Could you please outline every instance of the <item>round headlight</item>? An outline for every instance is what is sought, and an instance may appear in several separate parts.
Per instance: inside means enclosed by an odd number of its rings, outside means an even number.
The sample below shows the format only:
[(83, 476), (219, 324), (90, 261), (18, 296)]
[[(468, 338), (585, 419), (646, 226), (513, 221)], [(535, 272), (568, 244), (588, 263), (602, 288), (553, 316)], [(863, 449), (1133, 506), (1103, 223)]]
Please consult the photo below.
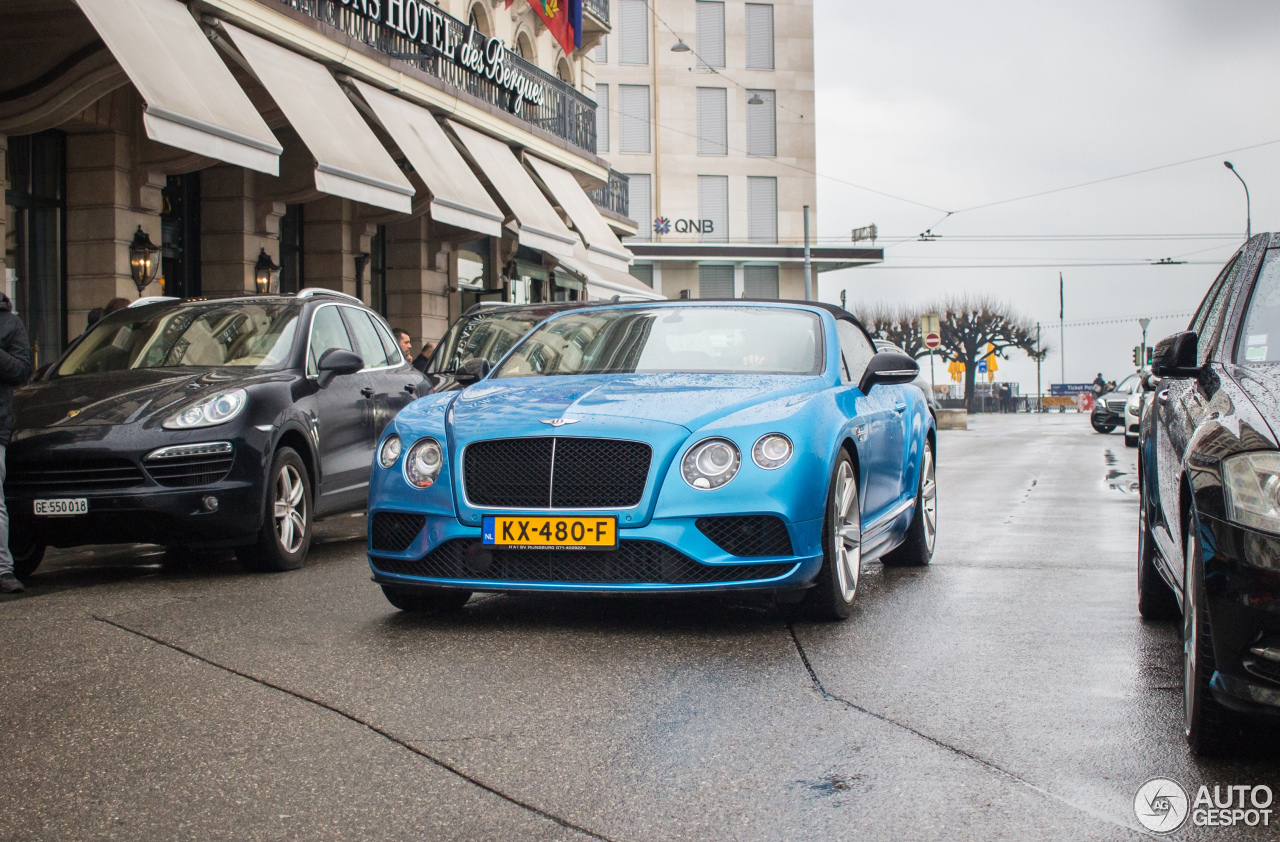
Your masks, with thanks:
[(389, 469), (394, 466), (398, 460), (402, 450), (402, 445), (400, 437), (393, 434), (384, 441), (379, 453), (379, 462), (384, 469)]
[(761, 437), (755, 444), (753, 448), (753, 459), (758, 466), (767, 470), (776, 469), (786, 464), (792, 456), (793, 446), (789, 438), (782, 434), (772, 433)]
[(443, 462), (443, 456), (441, 448), (437, 441), (431, 438), (424, 438), (416, 443), (409, 451), (405, 461), (405, 475), (410, 484), (420, 488), (426, 488), (433, 484), (439, 475)]
[(734, 442), (720, 438), (712, 438), (698, 443), (687, 452), (682, 460), (681, 467), (682, 474), (686, 482), (693, 487), (702, 490), (718, 488), (730, 482), (738, 471), (741, 461), (740, 453)]

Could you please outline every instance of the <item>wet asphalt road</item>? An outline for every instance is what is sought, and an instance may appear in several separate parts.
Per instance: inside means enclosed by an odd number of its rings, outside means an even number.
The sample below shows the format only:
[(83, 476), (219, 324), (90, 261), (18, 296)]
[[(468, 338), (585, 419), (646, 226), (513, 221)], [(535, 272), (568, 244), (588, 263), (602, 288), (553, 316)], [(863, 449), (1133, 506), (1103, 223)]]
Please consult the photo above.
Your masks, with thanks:
[[(1254, 742), (1241, 759), (1209, 762), (1190, 759), (1181, 738), (1180, 634), (1173, 626), (1139, 621), (1134, 596), (1135, 519), (1134, 456), (1119, 437), (1093, 434), (1084, 415), (974, 417), (969, 431), (939, 434), (939, 552), (927, 570), (889, 571), (868, 563), (855, 616), (840, 625), (789, 624), (773, 609), (707, 599), (651, 600), (478, 596), (458, 615), (421, 619), (396, 613), (367, 578), (361, 517), (329, 520), (307, 570), (276, 576), (243, 574), (229, 557), (170, 557), (152, 547), (52, 553), (25, 596), (0, 601), (0, 839), (611, 839), (1120, 839), (1141, 837), (1132, 809), (1135, 789), (1152, 776), (1169, 776), (1184, 784), (1280, 784), (1280, 754), (1274, 742)], [(1275, 839), (1276, 828), (1186, 828), (1177, 839)]]

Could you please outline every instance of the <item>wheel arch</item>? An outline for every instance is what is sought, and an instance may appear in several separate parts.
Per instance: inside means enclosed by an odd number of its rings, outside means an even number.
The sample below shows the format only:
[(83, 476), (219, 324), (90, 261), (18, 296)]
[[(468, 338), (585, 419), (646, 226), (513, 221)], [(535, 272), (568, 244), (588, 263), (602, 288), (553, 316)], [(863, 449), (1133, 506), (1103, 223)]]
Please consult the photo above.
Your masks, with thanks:
[[(285, 428), (278, 438), (269, 457), (274, 460), (274, 455), (281, 447), (290, 447), (298, 454), (306, 469), (313, 500), (318, 499), (320, 478), (317, 459), (310, 440), (301, 430), (294, 426), (290, 426)], [(270, 458), (267, 465), (270, 470)]]

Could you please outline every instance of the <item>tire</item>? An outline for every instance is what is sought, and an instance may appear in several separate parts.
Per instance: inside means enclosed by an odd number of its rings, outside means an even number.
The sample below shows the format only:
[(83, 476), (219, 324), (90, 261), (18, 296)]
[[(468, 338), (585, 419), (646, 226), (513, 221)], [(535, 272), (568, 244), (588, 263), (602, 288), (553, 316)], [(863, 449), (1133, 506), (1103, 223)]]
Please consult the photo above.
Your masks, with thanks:
[(46, 551), (46, 545), (38, 543), (29, 543), (25, 545), (20, 544), (15, 547), (11, 540), (10, 550), (14, 564), (14, 573), (17, 578), (23, 579), (34, 573), (42, 562)]
[(264, 522), (255, 543), (235, 548), (237, 557), (250, 569), (266, 572), (280, 572), (298, 569), (304, 565), (312, 535), (313, 509), (309, 477), (304, 463), (293, 448), (283, 447), (276, 452), (272, 462), (265, 498)]
[(825, 621), (840, 621), (851, 615), (856, 595), (861, 563), (861, 519), (857, 472), (847, 452), (842, 450), (833, 467), (826, 502), (822, 541), (823, 561), (812, 588), (807, 593), (801, 607), (802, 613), (810, 619)]
[(1142, 466), (1139, 470), (1139, 536), (1137, 582), (1139, 615), (1144, 619), (1151, 621), (1170, 621), (1179, 618), (1180, 610), (1173, 590), (1160, 575), (1155, 562), (1156, 550), (1150, 529), (1149, 506), (1146, 497), (1145, 479)]
[(915, 514), (908, 528), (904, 542), (882, 558), (882, 565), (889, 567), (918, 567), (928, 565), (932, 556), (936, 539), (936, 470), (932, 445), (926, 438), (917, 493)]
[(1095, 431), (1101, 434), (1111, 434), (1115, 429), (1115, 425), (1101, 424), (1091, 421), (1091, 425)]
[(1212, 632), (1205, 599), (1203, 560), (1194, 512), (1186, 539), (1186, 565), (1184, 577), (1184, 607), (1183, 611), (1185, 736), (1192, 753), (1199, 756), (1215, 756), (1223, 753), (1230, 747), (1237, 724), (1235, 716), (1214, 699), (1209, 682), (1216, 669), (1212, 641)]
[(1139, 444), (1139, 435), (1130, 435), (1126, 433), (1124, 441), (1126, 448), (1137, 448)]
[(381, 590), (389, 603), (399, 610), (412, 613), (445, 613), (460, 609), (471, 597), (472, 591), (443, 588), (424, 588), (406, 589), (383, 585)]

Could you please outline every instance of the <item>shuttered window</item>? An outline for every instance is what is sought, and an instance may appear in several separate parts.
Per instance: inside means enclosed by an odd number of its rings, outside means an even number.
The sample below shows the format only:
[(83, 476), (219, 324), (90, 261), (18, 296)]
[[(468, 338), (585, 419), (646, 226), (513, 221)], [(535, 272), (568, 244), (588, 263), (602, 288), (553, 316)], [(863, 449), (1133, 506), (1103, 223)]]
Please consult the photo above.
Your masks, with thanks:
[(696, 0), (696, 48), (700, 66), (721, 68), (726, 66), (725, 34), (725, 2), (706, 0)]
[(651, 288), (654, 284), (653, 264), (646, 264), (634, 263), (629, 268), (630, 275)]
[(609, 120), (610, 112), (610, 101), (609, 88), (608, 84), (596, 83), (596, 99), (597, 105), (596, 118), (597, 140), (597, 154), (605, 155), (609, 153), (610, 149)]
[(699, 220), (703, 228), (699, 236), (700, 242), (728, 242), (729, 227), (728, 222), (728, 176), (705, 176), (699, 175), (698, 180), (698, 198)]
[(745, 8), (746, 38), (746, 67), (752, 69), (766, 69), (771, 70), (775, 68), (773, 4), (746, 3)]
[(730, 265), (711, 265), (701, 264), (699, 268), (699, 286), (698, 297), (703, 299), (712, 298), (734, 298), (734, 267)]
[(599, 64), (607, 64), (609, 59), (608, 52), (608, 35), (602, 36), (599, 43), (595, 48), (593, 56), (594, 61)]
[(619, 39), (618, 60), (621, 65), (647, 65), (649, 61), (648, 40), (648, 23), (647, 0), (618, 0), (618, 10), (619, 16), (618, 31)]
[(646, 85), (618, 85), (618, 105), (620, 144), (618, 152), (628, 154), (646, 154), (650, 152), (650, 88)]
[[(749, 90), (745, 93), (747, 98), (746, 113), (747, 153), (751, 156), (774, 157), (777, 153), (776, 126), (776, 92), (771, 90)], [(754, 105), (749, 102), (753, 97), (757, 97), (763, 102)]]
[(750, 243), (773, 244), (778, 243), (777, 200), (777, 179), (773, 177), (752, 177), (747, 178), (748, 208), (748, 239)]
[(651, 207), (651, 176), (647, 174), (629, 174), (629, 215), (638, 225), (637, 235), (628, 240), (648, 242), (651, 238), (653, 218)]
[(759, 266), (749, 265), (744, 268), (744, 294), (746, 298), (779, 299), (779, 267), (775, 265)]
[(698, 87), (697, 92), (697, 118), (698, 136), (697, 151), (699, 155), (727, 155), (727, 90), (723, 88), (706, 88)]

